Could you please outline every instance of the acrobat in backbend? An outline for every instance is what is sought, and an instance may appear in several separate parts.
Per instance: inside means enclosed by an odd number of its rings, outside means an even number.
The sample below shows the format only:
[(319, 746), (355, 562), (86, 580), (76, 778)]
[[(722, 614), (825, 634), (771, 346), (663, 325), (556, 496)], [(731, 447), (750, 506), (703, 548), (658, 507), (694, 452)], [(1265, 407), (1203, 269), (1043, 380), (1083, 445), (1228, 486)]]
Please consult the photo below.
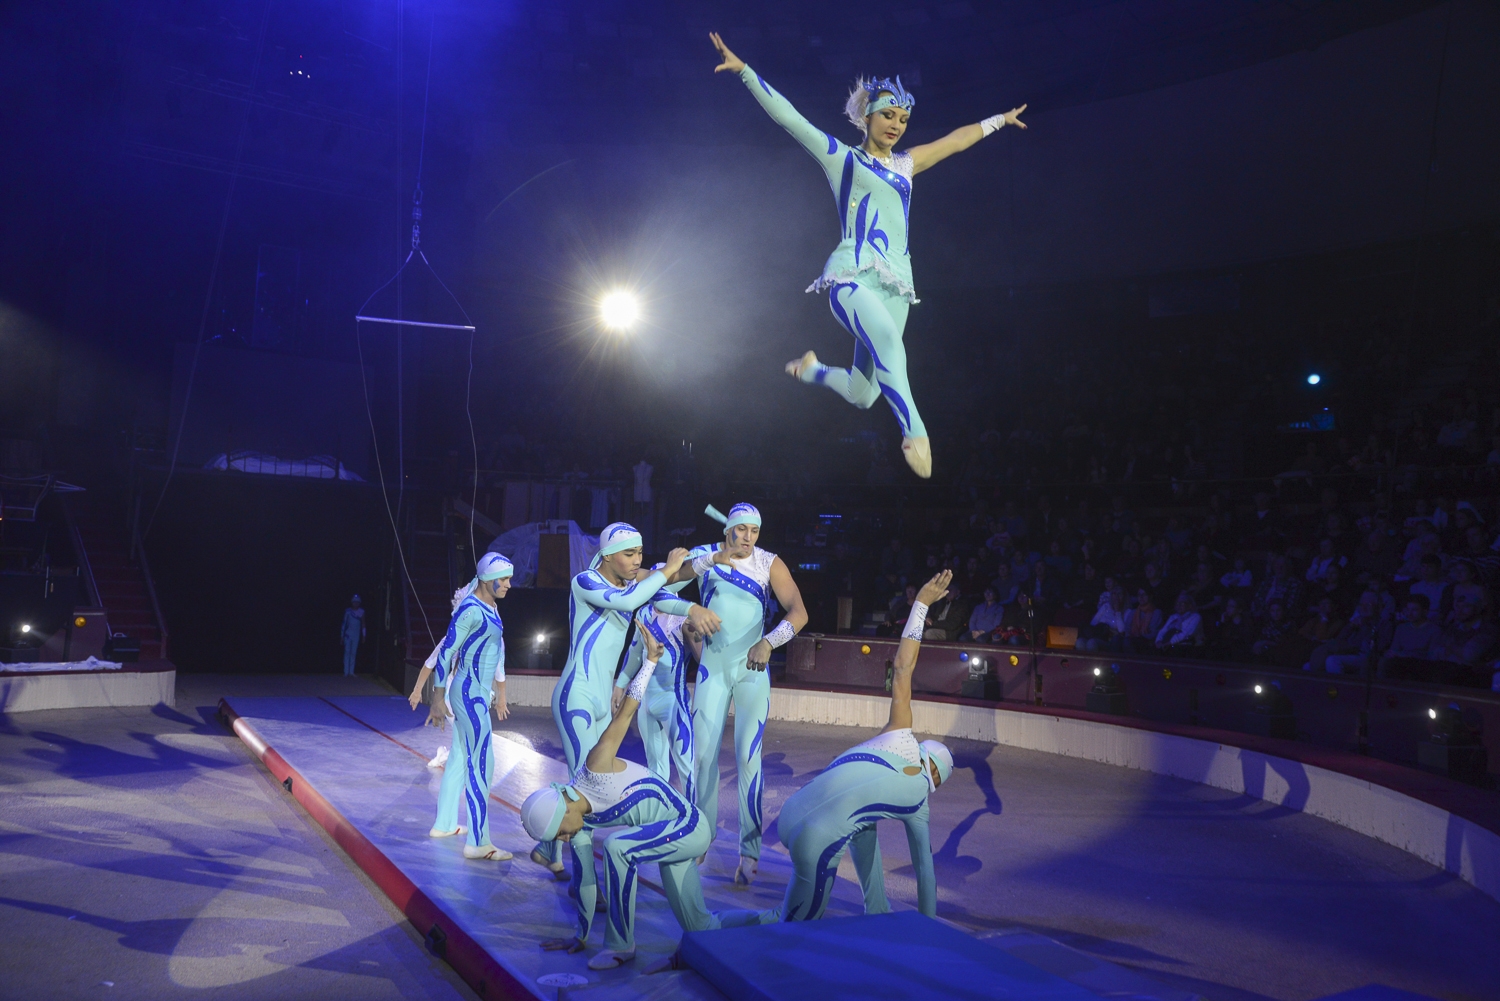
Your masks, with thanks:
[(901, 426), (903, 455), (914, 472), (925, 479), (932, 475), (929, 435), (911, 395), (903, 336), (908, 309), (916, 300), (909, 255), (908, 223), (912, 176), (967, 148), (1006, 124), (1027, 127), (1018, 120), (1026, 105), (960, 128), (940, 139), (896, 154), (892, 149), (905, 132), (914, 100), (897, 79), (857, 80), (844, 107), (847, 117), (866, 137), (854, 148), (814, 127), (713, 33), (710, 38), (723, 60), (714, 72), (736, 72), (765, 110), (819, 162), (834, 192), (842, 239), (807, 292), (827, 291), (833, 315), (856, 340), (853, 364), (847, 369), (822, 365), (811, 350), (785, 366), (788, 372), (805, 383), (825, 385), (859, 408), (868, 408), (883, 394)]
[(457, 822), (460, 796), (467, 806), (469, 822), (464, 857), (472, 859), (502, 861), (512, 858), (512, 854), (491, 844), (488, 821), (489, 788), (494, 771), (491, 715), (506, 719), (503, 625), (495, 603), (508, 593), (514, 569), (510, 561), (498, 553), (487, 553), (479, 560), (475, 578), (455, 596), (455, 608), (445, 638), (421, 669), (408, 702), (415, 710), (430, 674), (435, 679), (428, 723), (442, 728), (450, 714), (454, 720), (452, 744), (440, 785), (436, 819), (429, 833), (431, 837), (450, 837), (467, 831)]
[(635, 909), (639, 867), (644, 863), (657, 862), (662, 892), (683, 929), (697, 931), (758, 922), (756, 911), (709, 912), (705, 906), (696, 858), (706, 851), (713, 838), (713, 822), (687, 799), (640, 764), (616, 757), (663, 650), (654, 636), (646, 636), (647, 657), (628, 688), (622, 706), (576, 770), (569, 784), (554, 783), (529, 795), (520, 809), (526, 833), (543, 843), (567, 840), (574, 855), (572, 894), (577, 907), (578, 929), (575, 937), (543, 941), (543, 949), (579, 952), (585, 947), (595, 913), (598, 890), (592, 863), (594, 829), (616, 827), (603, 841), (606, 900), (605, 949), (588, 961), (591, 969), (608, 969), (635, 958)]
[[(661, 592), (689, 555), (685, 549), (672, 550), (662, 570), (638, 576), (644, 549), (640, 532), (626, 523), (613, 523), (604, 530), (592, 566), (572, 579), (569, 606), (570, 649), (566, 665), (552, 695), (552, 709), (570, 774), (576, 772), (609, 723), (614, 677), (632, 630), (631, 623), (640, 607), (654, 600), (659, 611), (690, 617), (699, 631), (711, 635), (718, 627), (717, 618), (700, 606)], [(561, 878), (562, 868), (556, 843), (548, 839), (536, 845), (530, 857)]]
[(762, 922), (807, 920), (821, 918), (828, 904), (841, 857), (849, 849), (863, 890), (866, 914), (889, 913), (876, 830), (877, 820), (899, 820), (905, 827), (918, 889), (918, 911), (935, 916), (936, 890), (930, 843), (928, 798), (951, 774), (954, 759), (945, 744), (931, 740), (917, 741), (912, 730), (911, 681), (920, 648), (927, 608), (947, 591), (952, 571), (943, 571), (922, 587), (910, 615), (895, 658), (889, 721), (880, 734), (840, 754), (828, 767), (786, 801), (776, 821), (780, 838), (790, 853), (795, 871), (780, 909), (762, 913)]
[[(664, 781), (670, 782), (674, 765), (679, 778), (679, 787), (689, 801), (695, 801), (695, 791), (692, 696), (688, 686), (701, 656), (702, 638), (685, 616), (669, 614), (648, 603), (641, 611), (638, 621), (663, 649), (655, 671), (647, 686), (638, 721), (648, 769)], [(647, 643), (644, 634), (638, 634), (632, 641), (631, 649), (616, 681), (616, 701), (623, 699), (626, 687), (637, 671), (645, 655)], [(665, 590), (684, 587), (684, 581)], [(662, 570), (665, 564), (657, 564), (652, 570)]]
[[(774, 649), (790, 641), (808, 622), (801, 595), (785, 563), (776, 555), (758, 547), (762, 518), (756, 507), (740, 502), (725, 516), (710, 505), (705, 512), (725, 525), (723, 543), (704, 549), (682, 573), (697, 575), (701, 603), (720, 618), (720, 631), (704, 639), (693, 703), (696, 805), (712, 821), (717, 819), (720, 776), (719, 751), (731, 699), (735, 710), (734, 746), (736, 751), (740, 860), (734, 882), (750, 884), (758, 870), (763, 828), (761, 752), (769, 706), (770, 682), (766, 666)], [(769, 633), (764, 632), (766, 620), (778, 602), (786, 611), (785, 618)]]

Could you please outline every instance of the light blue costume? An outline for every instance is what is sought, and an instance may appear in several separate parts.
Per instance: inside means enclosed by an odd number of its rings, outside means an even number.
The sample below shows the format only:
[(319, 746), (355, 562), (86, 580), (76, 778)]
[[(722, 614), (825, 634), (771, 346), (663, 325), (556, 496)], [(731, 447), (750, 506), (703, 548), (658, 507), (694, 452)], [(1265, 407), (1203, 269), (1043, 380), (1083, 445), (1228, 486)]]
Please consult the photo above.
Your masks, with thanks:
[[(674, 764), (682, 783), (682, 794), (691, 802), (695, 799), (693, 732), (693, 708), (688, 688), (690, 651), (686, 648), (682, 636), (683, 616), (666, 614), (649, 605), (639, 616), (643, 625), (664, 648), (647, 688), (638, 719), (649, 771), (664, 781), (669, 781)], [(639, 636), (634, 636), (626, 664), (616, 681), (617, 688), (625, 689), (641, 664), (645, 646)]]
[[(351, 602), (351, 607), (346, 608), (341, 626), (341, 633), (344, 655), (344, 676), (351, 676), (355, 674), (355, 664), (359, 645), (365, 633), (365, 610), (361, 607), (353, 607)], [(360, 600), (357, 594), (351, 601), (356, 602)]]
[(927, 772), (929, 756), (937, 760), (941, 779), (951, 774), (952, 762), (946, 748), (934, 755), (928, 749), (942, 746), (929, 741), (918, 744), (909, 728), (883, 733), (845, 752), (786, 801), (777, 819), (779, 836), (791, 855), (795, 870), (780, 910), (764, 913), (761, 920), (812, 920), (822, 916), (829, 902), (838, 866), (846, 849), (851, 852), (862, 887), (866, 914), (889, 913), (875, 824), (878, 820), (897, 819), (905, 825), (918, 891), (918, 910), (929, 916), (935, 916), (936, 894), (928, 825), (928, 796), (932, 788)]
[[(747, 654), (765, 635), (764, 624), (776, 601), (768, 580), (776, 555), (756, 547), (750, 557), (727, 565), (712, 563), (715, 545), (694, 560), (702, 605), (720, 617), (720, 631), (704, 639), (693, 706), (697, 806), (708, 818), (717, 819), (720, 776), (719, 751), (731, 699), (735, 709), (734, 738), (737, 768), (740, 856), (759, 859), (763, 828), (761, 752), (769, 705), (770, 682), (768, 670), (750, 671)], [(707, 513), (726, 523), (726, 534), (737, 524), (762, 524), (759, 512), (750, 504), (735, 504), (726, 518), (710, 506)], [(790, 637), (792, 628), (784, 622), (780, 628)]]
[[(657, 597), (667, 580), (659, 571), (619, 588), (613, 585), (596, 569), (602, 557), (643, 545), (640, 533), (627, 523), (614, 523), (604, 530), (593, 566), (572, 578), (569, 608), (570, 650), (565, 667), (552, 695), (552, 709), (570, 774), (576, 772), (611, 720), (611, 693), (615, 671), (633, 628), (631, 624), (637, 610)], [(668, 598), (659, 600), (658, 607), (675, 614), (685, 614), (691, 606), (689, 602)], [(553, 863), (558, 860), (557, 842), (548, 841), (537, 844), (536, 851)]]
[[(456, 607), (447, 633), (437, 653), (434, 669), (434, 687), (445, 689), (446, 702), (453, 718), (452, 744), (440, 786), (434, 831), (447, 832), (457, 829), (459, 801), (462, 796), (468, 811), (467, 845), (475, 847), (491, 844), (488, 825), (489, 788), (494, 769), (490, 707), (494, 683), (505, 681), (503, 623), (497, 611), (470, 592)], [(476, 582), (512, 576), (513, 565), (499, 554), (487, 554), (481, 560)]]
[[(909, 308), (916, 300), (909, 255), (908, 220), (914, 166), (911, 154), (897, 153), (884, 163), (816, 128), (748, 66), (738, 74), (762, 107), (819, 162), (831, 186), (840, 223), (840, 242), (826, 262), (822, 275), (806, 290), (811, 292), (827, 291), (833, 315), (856, 340), (853, 364), (848, 370), (813, 364), (801, 372), (802, 381), (826, 385), (858, 408), (870, 408), (882, 394), (894, 412), (905, 437), (922, 438), (928, 435), (909, 388), (903, 334)], [(870, 111), (890, 105), (909, 111), (915, 102), (897, 82), (881, 81), (881, 88), (896, 95), (870, 102)]]
[(761, 915), (750, 911), (708, 912), (704, 901), (696, 858), (707, 851), (713, 836), (713, 825), (693, 804), (640, 764), (617, 758), (625, 770), (601, 775), (581, 766), (568, 786), (556, 784), (532, 794), (522, 806), (522, 820), (529, 834), (543, 841), (555, 838), (568, 802), (585, 795), (593, 811), (584, 817), (584, 827), (568, 841), (573, 854), (573, 880), (570, 892), (577, 906), (578, 940), (587, 941), (595, 913), (598, 888), (592, 858), (594, 849), (593, 830), (606, 827), (617, 828), (602, 841), (607, 909), (605, 944), (610, 952), (629, 953), (635, 950), (634, 927), (638, 866), (655, 861), (667, 901), (683, 930), (694, 931), (757, 923)]

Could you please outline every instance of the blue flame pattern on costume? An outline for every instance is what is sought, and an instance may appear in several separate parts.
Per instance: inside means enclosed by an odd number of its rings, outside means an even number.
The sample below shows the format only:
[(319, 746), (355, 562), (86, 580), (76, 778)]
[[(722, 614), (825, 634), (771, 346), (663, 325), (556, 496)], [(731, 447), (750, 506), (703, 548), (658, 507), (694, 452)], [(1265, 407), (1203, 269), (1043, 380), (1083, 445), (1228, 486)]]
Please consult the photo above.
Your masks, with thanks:
[[(642, 610), (639, 617), (643, 625), (664, 648), (648, 686), (638, 718), (638, 723), (650, 771), (664, 781), (670, 781), (672, 768), (676, 768), (686, 799), (695, 800), (693, 725), (693, 709), (688, 688), (690, 655), (682, 639), (683, 617), (661, 611), (667, 601), (661, 601)], [(618, 688), (625, 689), (644, 658), (644, 644), (638, 635), (633, 637), (630, 652), (616, 682)]]
[[(855, 406), (866, 409), (883, 395), (898, 418), (904, 437), (926, 437), (927, 432), (910, 390), (903, 338), (909, 305), (916, 302), (909, 252), (909, 215), (913, 166), (910, 154), (896, 153), (887, 164), (822, 132), (800, 115), (790, 103), (747, 66), (739, 74), (762, 107), (818, 161), (835, 193), (841, 240), (808, 292), (827, 290), (833, 315), (857, 341), (853, 362), (847, 369), (819, 365), (801, 374), (804, 381), (827, 386)], [(910, 97), (896, 80), (872, 83), (882, 91), (894, 86), (899, 92), (895, 106), (909, 108)], [(890, 98), (882, 97), (878, 106), (889, 106)]]
[(455, 611), (439, 651), (434, 671), (435, 686), (446, 689), (446, 698), (452, 713), (452, 745), (439, 790), (435, 830), (452, 831), (458, 826), (458, 808), (461, 797), (467, 807), (469, 822), (466, 838), (469, 846), (490, 845), (488, 818), (489, 787), (494, 768), (491, 729), (490, 702), (495, 681), (504, 679), (504, 651), (503, 624), (497, 610), (470, 594)]

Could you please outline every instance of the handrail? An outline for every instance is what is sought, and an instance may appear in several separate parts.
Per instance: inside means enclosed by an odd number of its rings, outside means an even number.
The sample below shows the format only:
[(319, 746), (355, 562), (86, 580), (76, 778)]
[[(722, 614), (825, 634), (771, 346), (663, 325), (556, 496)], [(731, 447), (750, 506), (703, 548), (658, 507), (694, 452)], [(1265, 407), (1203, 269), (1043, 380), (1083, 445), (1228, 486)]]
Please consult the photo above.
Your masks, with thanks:
[(157, 594), (137, 522), (133, 526), (133, 545), (147, 590), (160, 638), (160, 653), (163, 660), (168, 659), (168, 650), (169, 634), (160, 607)]
[[(62, 506), (64, 517), (76, 555), (84, 573), (91, 602), (91, 607), (102, 608), (104, 603), (100, 597), (94, 572), (80, 533), (68, 505), (65, 502)], [(108, 621), (106, 612), (105, 621), (107, 627)]]

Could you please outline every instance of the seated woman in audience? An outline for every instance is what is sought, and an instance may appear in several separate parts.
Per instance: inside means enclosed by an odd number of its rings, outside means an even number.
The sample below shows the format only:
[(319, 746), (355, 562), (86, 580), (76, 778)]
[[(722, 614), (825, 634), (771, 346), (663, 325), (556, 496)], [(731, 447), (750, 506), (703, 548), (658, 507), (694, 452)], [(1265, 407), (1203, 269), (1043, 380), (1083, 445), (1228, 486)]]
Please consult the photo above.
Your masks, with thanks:
[(1173, 614), (1166, 621), (1156, 635), (1155, 645), (1158, 650), (1167, 650), (1204, 645), (1205, 639), (1202, 623), (1202, 617), (1191, 594), (1185, 591), (1178, 596)]
[(1238, 659), (1247, 655), (1257, 634), (1253, 621), (1244, 610), (1240, 598), (1228, 597), (1218, 618), (1213, 625), (1210, 635), (1210, 645), (1215, 656), (1231, 659)]
[(1124, 632), (1126, 611), (1124, 590), (1117, 584), (1110, 589), (1089, 625), (1080, 631), (1079, 648), (1087, 651), (1118, 650), (1121, 646), (1121, 638)]

